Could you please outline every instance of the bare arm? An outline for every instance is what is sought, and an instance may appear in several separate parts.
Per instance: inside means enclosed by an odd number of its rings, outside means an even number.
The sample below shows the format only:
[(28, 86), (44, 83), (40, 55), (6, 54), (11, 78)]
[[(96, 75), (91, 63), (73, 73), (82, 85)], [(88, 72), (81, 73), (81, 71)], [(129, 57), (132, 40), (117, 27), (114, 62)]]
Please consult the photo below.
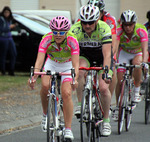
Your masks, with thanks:
[(103, 66), (105, 67), (107, 64), (108, 68), (110, 68), (111, 60), (111, 43), (107, 43), (109, 44), (103, 44), (102, 48), (103, 58)]
[(141, 43), (142, 50), (143, 54), (143, 62), (147, 62), (148, 60), (148, 55), (149, 57), (148, 52), (148, 41), (145, 41)]
[(113, 55), (117, 53), (116, 46), (115, 48), (116, 40), (116, 34), (113, 34), (112, 37), (112, 43), (113, 51)]
[(79, 55), (77, 54), (73, 55), (72, 54), (71, 60), (72, 58), (72, 64), (75, 69), (75, 71), (76, 75), (75, 80), (77, 80), (79, 75)]

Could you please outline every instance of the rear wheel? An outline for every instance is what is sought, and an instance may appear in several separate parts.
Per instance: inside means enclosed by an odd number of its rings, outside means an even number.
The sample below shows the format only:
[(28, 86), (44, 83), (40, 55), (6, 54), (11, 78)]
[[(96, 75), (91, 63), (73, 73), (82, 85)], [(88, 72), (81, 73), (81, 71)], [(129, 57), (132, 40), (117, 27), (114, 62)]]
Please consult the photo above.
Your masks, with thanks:
[(83, 94), (81, 106), (81, 111), (80, 124), (81, 138), (81, 142), (93, 142), (91, 141), (92, 137), (91, 139), (92, 135), (92, 124), (91, 115), (90, 111), (91, 113), (91, 107), (90, 109), (92, 102), (92, 95), (90, 95), (90, 90), (86, 89), (83, 92)]
[(146, 83), (146, 86), (145, 97), (146, 95), (145, 100), (145, 124), (148, 124), (150, 112), (150, 96), (149, 92), (150, 94), (149, 89), (150, 86), (149, 81)]

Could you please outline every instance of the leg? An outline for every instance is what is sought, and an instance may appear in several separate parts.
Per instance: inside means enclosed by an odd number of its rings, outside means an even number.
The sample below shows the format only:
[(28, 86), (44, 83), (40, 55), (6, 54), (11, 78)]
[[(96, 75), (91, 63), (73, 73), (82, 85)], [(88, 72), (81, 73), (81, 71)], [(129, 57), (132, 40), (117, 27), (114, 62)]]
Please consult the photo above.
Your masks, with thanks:
[(0, 47), (1, 45), (0, 50), (0, 68), (3, 75), (5, 75), (5, 63), (8, 49), (8, 40), (0, 40)]
[(102, 74), (100, 74), (99, 81), (99, 87), (101, 95), (101, 100), (102, 106), (104, 113), (103, 122), (102, 135), (105, 136), (109, 136), (111, 133), (111, 129), (109, 116), (109, 112), (111, 101), (111, 94), (109, 88), (109, 84), (106, 84), (104, 80), (102, 78)]
[(43, 110), (43, 114), (45, 114), (46, 116), (47, 112), (48, 101), (47, 97), (49, 86), (50, 81), (50, 77), (48, 76), (43, 76), (41, 79), (42, 85), (40, 93), (42, 106)]
[(74, 138), (72, 133), (71, 128), (73, 113), (73, 108), (72, 93), (71, 82), (63, 82), (61, 87), (61, 91), (63, 102), (63, 110), (65, 125), (65, 139), (69, 139), (73, 140)]
[[(77, 90), (76, 88), (77, 91), (78, 105), (75, 111), (75, 116), (76, 114), (77, 118), (80, 118), (81, 105), (82, 95), (84, 87), (85, 81), (85, 71), (81, 70), (79, 72), (78, 82), (79, 84)], [(86, 59), (80, 58), (79, 62), (79, 66), (82, 67), (88, 67), (88, 61)]]
[(116, 70), (114, 66), (113, 68), (113, 72), (112, 81), (109, 87), (110, 92), (111, 94), (111, 98), (113, 96), (116, 85), (116, 79), (117, 81), (116, 76), (117, 78), (116, 74)]
[(14, 43), (13, 39), (10, 39), (9, 42), (9, 47), (8, 51), (10, 56), (10, 62), (9, 75), (14, 75), (15, 64), (16, 60), (17, 53), (15, 44)]
[[(79, 72), (78, 83), (80, 84), (77, 89), (77, 93), (78, 101), (79, 102), (81, 103), (83, 90), (85, 82), (85, 71), (81, 70)], [(86, 60), (84, 59), (80, 59), (79, 62), (79, 66), (82, 67), (88, 67), (88, 64)]]
[(50, 77), (51, 76), (43, 76), (41, 79), (42, 86), (41, 89), (40, 93), (42, 106), (43, 111), (43, 115), (41, 125), (42, 131), (45, 132), (47, 131), (47, 115), (48, 101), (47, 96), (49, 87)]
[(121, 82), (123, 79), (124, 72), (117, 72), (117, 79), (118, 77), (116, 88), (116, 106), (118, 106), (118, 101), (120, 94), (121, 90), (121, 86), (122, 82)]

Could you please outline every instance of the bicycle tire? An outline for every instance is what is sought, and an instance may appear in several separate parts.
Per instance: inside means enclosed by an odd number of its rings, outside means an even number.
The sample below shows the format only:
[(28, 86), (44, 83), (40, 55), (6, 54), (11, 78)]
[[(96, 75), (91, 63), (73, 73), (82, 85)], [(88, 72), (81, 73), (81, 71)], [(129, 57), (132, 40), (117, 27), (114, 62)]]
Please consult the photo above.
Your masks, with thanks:
[[(89, 100), (89, 96), (93, 96), (91, 95), (90, 94), (90, 90), (88, 89), (84, 89), (82, 99), (81, 106), (81, 110), (80, 125), (80, 130), (81, 142), (91, 142), (92, 133), (91, 129), (92, 131), (92, 124), (90, 118), (91, 118), (90, 109), (90, 103), (92, 102), (89, 102), (90, 98)], [(92, 101), (92, 98), (91, 99)]]
[(103, 118), (101, 109), (100, 105), (102, 104), (99, 104), (98, 99), (97, 97), (99, 97), (100, 97), (100, 93), (98, 89), (97, 94), (97, 96), (96, 96), (95, 92), (96, 93), (94, 90), (93, 93), (94, 91), (93, 95), (95, 95), (95, 102), (94, 106), (95, 104), (94, 111), (94, 131), (93, 136), (94, 138), (92, 139), (96, 141), (94, 142), (100, 142), (101, 133), (102, 127)]
[(130, 125), (131, 125), (132, 115), (132, 108), (133, 104), (132, 100), (133, 92), (133, 80), (129, 80), (131, 81), (130, 85), (130, 89), (127, 85), (127, 83), (125, 88), (127, 93), (126, 97), (127, 96), (126, 100), (127, 104), (126, 102), (125, 116), (125, 130), (128, 131), (129, 131)]
[(124, 100), (125, 86), (125, 79), (122, 83), (121, 94), (120, 93), (119, 107), (118, 120), (118, 134), (122, 134), (121, 133), (123, 129), (123, 124), (125, 113), (125, 105)]
[(55, 104), (55, 101), (52, 96), (51, 94), (49, 97), (48, 105), (47, 120), (47, 142), (51, 142), (55, 141), (56, 142), (60, 142), (61, 139), (59, 135), (56, 135), (55, 127), (56, 125), (55, 110), (55, 106), (54, 108)]
[(148, 81), (145, 86), (146, 86), (145, 97), (145, 124), (148, 124), (149, 120), (150, 110), (150, 97), (149, 86), (150, 88), (149, 79)]

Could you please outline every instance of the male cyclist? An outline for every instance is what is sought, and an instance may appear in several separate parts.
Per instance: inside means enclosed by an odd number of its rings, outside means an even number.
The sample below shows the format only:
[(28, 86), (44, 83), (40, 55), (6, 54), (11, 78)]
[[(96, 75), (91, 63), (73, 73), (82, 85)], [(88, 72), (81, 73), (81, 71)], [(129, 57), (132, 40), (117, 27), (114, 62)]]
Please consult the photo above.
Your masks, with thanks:
[[(114, 60), (114, 64), (116, 61), (116, 51), (115, 47), (116, 37), (116, 28), (117, 24), (116, 26), (116, 21), (115, 17), (111, 16), (110, 13), (109, 13), (105, 11), (104, 12), (105, 6), (105, 4), (103, 0), (89, 0), (88, 4), (91, 4), (98, 7), (100, 11), (100, 20), (104, 21), (105, 22), (110, 26), (112, 35), (112, 45)], [(111, 93), (111, 97), (113, 95), (115, 87), (116, 87), (116, 74), (115, 67), (113, 67), (113, 72), (112, 83), (111, 81), (109, 88)]]
[[(120, 18), (122, 25), (121, 24), (119, 28), (117, 28), (117, 42), (116, 44), (119, 49), (118, 54), (118, 63), (125, 63), (130, 64), (130, 60), (133, 65), (139, 65), (143, 62), (144, 63), (146, 63), (148, 58), (148, 51), (147, 53), (148, 47), (148, 37), (146, 28), (142, 24), (136, 23), (137, 21), (137, 17), (135, 12), (131, 10), (127, 10), (122, 13)], [(137, 103), (141, 101), (140, 92), (140, 87), (142, 70), (138, 68), (135, 68), (133, 74), (135, 84), (134, 95), (134, 102)], [(116, 105), (118, 105), (118, 101), (121, 89), (121, 81), (125, 72), (125, 69), (122, 67), (118, 67), (117, 72), (117, 77), (118, 79), (116, 87)], [(116, 106), (116, 109), (113, 114), (112, 116), (114, 120), (118, 119), (118, 110)]]
[(150, 62), (150, 11), (148, 11), (146, 15), (146, 16), (148, 20), (145, 24), (144, 24), (148, 32), (148, 47), (149, 57), (148, 61)]
[[(45, 56), (47, 53), (47, 58), (43, 69), (44, 71), (48, 70), (60, 72), (70, 72), (70, 69), (74, 66), (76, 75), (75, 80), (75, 84), (71, 85), (72, 80), (71, 76), (62, 76), (61, 79), (62, 84), (61, 87), (61, 91), (63, 102), (63, 109), (65, 125), (65, 131), (64, 138), (73, 140), (74, 138), (71, 130), (71, 126), (73, 113), (73, 105), (71, 93), (73, 88), (74, 90), (77, 86), (78, 71), (79, 65), (79, 45), (76, 39), (74, 38), (72, 33), (68, 32), (70, 28), (70, 22), (66, 17), (62, 16), (58, 16), (53, 18), (50, 22), (50, 29), (53, 31), (49, 33), (45, 35), (44, 35), (39, 45), (39, 48), (37, 57), (35, 65), (35, 71), (39, 71), (41, 69), (44, 62)], [(47, 128), (47, 111), (48, 103), (47, 96), (49, 87), (50, 77), (51, 76), (42, 76), (41, 80), (42, 84), (41, 91), (40, 90), (41, 99), (43, 110), (43, 116), (41, 126), (43, 131), (46, 132)], [(31, 86), (29, 87), (34, 88), (35, 83), (38, 76), (34, 74), (32, 81), (33, 82), (28, 84)]]
[[(111, 82), (112, 72), (111, 67), (112, 69), (111, 50), (111, 46), (112, 42), (111, 31), (110, 27), (104, 22), (100, 20), (99, 21), (100, 12), (98, 7), (91, 5), (85, 5), (87, 6), (82, 6), (80, 9), (80, 19), (81, 21), (76, 22), (71, 28), (70, 30), (75, 34), (79, 43), (80, 51), (80, 57), (79, 66), (85, 67), (94, 66), (93, 62), (97, 62), (97, 66), (103, 66), (105, 67), (107, 65), (109, 69), (109, 78), (102, 79), (102, 72), (99, 76), (99, 86), (100, 92), (102, 95), (101, 99), (102, 101), (102, 106), (104, 111), (103, 126), (102, 135), (107, 136), (111, 134), (111, 129), (109, 117), (109, 112), (111, 100), (111, 95), (109, 89), (109, 83)], [(81, 109), (81, 105), (82, 93), (85, 82), (85, 71), (79, 71), (79, 77), (78, 81), (80, 85), (79, 85), (77, 90), (77, 94), (79, 105), (79, 113)]]

